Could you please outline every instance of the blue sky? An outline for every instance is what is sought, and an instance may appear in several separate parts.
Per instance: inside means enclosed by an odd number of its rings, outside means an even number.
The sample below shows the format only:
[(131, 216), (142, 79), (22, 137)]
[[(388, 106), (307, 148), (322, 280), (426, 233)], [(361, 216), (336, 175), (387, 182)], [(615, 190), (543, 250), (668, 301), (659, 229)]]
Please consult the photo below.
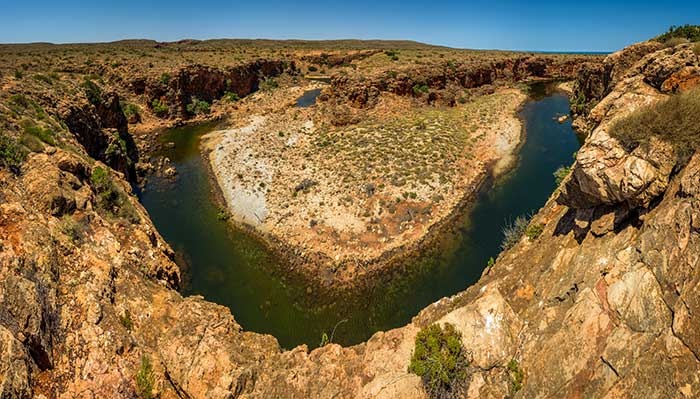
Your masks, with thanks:
[(344, 38), (377, 39), (407, 39), (462, 48), (473, 48), (560, 51), (611, 51), (648, 38), (666, 30), (671, 24), (700, 23), (700, 1), (594, 1), (580, 2), (567, 0), (530, 2), (522, 1), (448, 1), (444, 0), (422, 1), (308, 1), (296, 3), (289, 0), (203, 1), (189, 0), (153, 1), (113, 0), (89, 2), (44, 0), (26, 1), (7, 0), (0, 14), (0, 43), (47, 41), (56, 43), (109, 41), (130, 38), (145, 38), (168, 41), (190, 38), (200, 39), (215, 38), (331, 39)]

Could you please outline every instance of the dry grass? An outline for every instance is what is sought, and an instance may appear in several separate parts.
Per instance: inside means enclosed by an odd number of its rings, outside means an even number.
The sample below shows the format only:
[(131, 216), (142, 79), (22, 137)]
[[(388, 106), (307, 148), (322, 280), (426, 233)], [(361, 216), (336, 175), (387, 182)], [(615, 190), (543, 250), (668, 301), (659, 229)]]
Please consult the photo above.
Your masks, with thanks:
[(682, 157), (696, 151), (700, 143), (700, 88), (696, 88), (688, 92), (673, 96), (666, 100), (638, 110), (627, 117), (617, 121), (611, 126), (609, 133), (620, 141), (624, 146), (630, 150), (640, 145), (648, 142), (651, 137), (657, 137), (672, 144)]

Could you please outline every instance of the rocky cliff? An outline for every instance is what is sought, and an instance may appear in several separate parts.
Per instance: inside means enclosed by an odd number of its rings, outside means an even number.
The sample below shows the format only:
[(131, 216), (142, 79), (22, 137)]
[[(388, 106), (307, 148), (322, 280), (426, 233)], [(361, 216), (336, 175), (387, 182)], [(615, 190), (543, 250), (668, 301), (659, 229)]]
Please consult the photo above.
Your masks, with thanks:
[(519, 56), (496, 61), (466, 62), (445, 61), (432, 64), (382, 72), (371, 76), (343, 74), (336, 74), (332, 76), (330, 89), (320, 99), (342, 104), (350, 104), (356, 107), (370, 107), (376, 104), (381, 92), (387, 92), (402, 96), (410, 96), (429, 103), (453, 105), (458, 101), (466, 100), (460, 92), (464, 89), (482, 89), (487, 92), (494, 92), (492, 85), (517, 82), (538, 78), (555, 79), (570, 79), (575, 78), (579, 63), (586, 62), (597, 65), (590, 57), (570, 57), (562, 59), (537, 56)]
[[(432, 304), (402, 328), (378, 333), (365, 343), (347, 348), (333, 344), (308, 352), (305, 346), (283, 351), (273, 337), (243, 331), (227, 308), (193, 297), (183, 298), (175, 291), (179, 278), (172, 252), (118, 176), (108, 173), (114, 185), (106, 184), (101, 165), (82, 153), (50, 148), (30, 154), (19, 174), (0, 168), (0, 397), (132, 397), (145, 391), (163, 398), (228, 398), (279, 397), (302, 398), (424, 398), (421, 379), (407, 371), (417, 331), (430, 323), (449, 322), (456, 326), (470, 355), (466, 397), (586, 397), (693, 398), (700, 392), (700, 268), (700, 154), (680, 164), (672, 146), (655, 139), (630, 151), (607, 132), (613, 120), (695, 83), (698, 58), (687, 45), (651, 51), (634, 62), (614, 54), (605, 61), (611, 73), (604, 72), (585, 116), (591, 132), (578, 155), (571, 174), (531, 222), (544, 227), (539, 237), (524, 238), (489, 266), (478, 283), (459, 294)], [(105, 190), (127, 200), (116, 205), (133, 208), (128, 214), (103, 205)], [(511, 363), (524, 375), (522, 384), (515, 384)], [(578, 80), (579, 93), (587, 82)]]

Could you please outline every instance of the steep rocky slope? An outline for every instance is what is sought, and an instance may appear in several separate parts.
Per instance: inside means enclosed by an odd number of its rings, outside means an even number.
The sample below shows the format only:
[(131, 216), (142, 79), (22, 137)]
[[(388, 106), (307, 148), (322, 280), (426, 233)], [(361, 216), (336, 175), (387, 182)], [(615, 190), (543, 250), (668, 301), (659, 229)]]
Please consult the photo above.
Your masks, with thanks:
[[(545, 228), (537, 239), (526, 238), (498, 258), (477, 284), (457, 295), (429, 306), (406, 327), (375, 334), (368, 342), (346, 349), (332, 343), (309, 353), (304, 347), (283, 351), (273, 337), (243, 331), (227, 308), (194, 297), (182, 298), (176, 291), (180, 278), (173, 255), (119, 176), (109, 173), (119, 195), (125, 195), (133, 209), (127, 216), (103, 206), (103, 165), (91, 159), (87, 150), (67, 151), (50, 146), (30, 154), (18, 174), (7, 168), (0, 169), (0, 397), (133, 397), (146, 388), (163, 398), (319, 397), (323, 398), (424, 397), (419, 377), (406, 372), (418, 329), (434, 322), (451, 322), (460, 332), (471, 357), (467, 397), (697, 397), (700, 390), (700, 344), (697, 315), (700, 310), (700, 154), (681, 164), (672, 147), (657, 140), (629, 152), (606, 132), (612, 121), (645, 104), (665, 97), (669, 87), (687, 88), (693, 85), (698, 59), (687, 44), (652, 52), (625, 67), (609, 57), (618, 78), (606, 85), (587, 117), (591, 134), (579, 152), (571, 176), (532, 220)], [(507, 364), (515, 358), (525, 377), (522, 388), (516, 392)]]

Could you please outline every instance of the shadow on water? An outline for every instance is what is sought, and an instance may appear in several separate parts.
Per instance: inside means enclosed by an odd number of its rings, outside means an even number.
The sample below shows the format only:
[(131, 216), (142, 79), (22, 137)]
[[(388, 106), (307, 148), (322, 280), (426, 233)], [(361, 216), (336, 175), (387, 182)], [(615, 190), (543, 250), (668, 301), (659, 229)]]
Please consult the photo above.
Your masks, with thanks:
[(499, 253), (503, 224), (520, 215), (534, 212), (543, 205), (555, 187), (552, 174), (559, 166), (572, 164), (572, 154), (579, 148), (579, 141), (571, 128), (570, 120), (560, 125), (554, 117), (569, 112), (567, 97), (548, 84), (538, 83), (531, 86), (531, 99), (523, 108), (520, 115), (525, 125), (527, 137), (520, 151), (517, 167), (480, 192), (474, 205), (424, 254), (404, 266), (409, 273), (390, 276), (371, 287), (331, 300), (308, 294), (305, 285), (293, 282), (273, 272), (280, 267), (279, 262), (259, 241), (219, 220), (217, 216), (219, 209), (210, 196), (210, 182), (198, 149), (199, 135), (215, 128), (212, 124), (173, 129), (162, 136), (164, 140), (175, 142), (175, 147), (165, 151), (180, 174), (175, 183), (156, 178), (150, 179), (141, 197), (157, 228), (177, 253), (181, 263), (186, 262), (187, 278), (184, 294), (202, 294), (206, 299), (229, 307), (236, 319), (246, 330), (273, 334), (285, 348), (304, 343), (312, 347), (318, 346), (323, 332), (330, 333), (339, 322), (333, 341), (346, 345), (358, 343), (370, 337), (374, 332), (404, 325), (424, 307), (441, 298), (461, 291), (478, 280), (489, 258)]

